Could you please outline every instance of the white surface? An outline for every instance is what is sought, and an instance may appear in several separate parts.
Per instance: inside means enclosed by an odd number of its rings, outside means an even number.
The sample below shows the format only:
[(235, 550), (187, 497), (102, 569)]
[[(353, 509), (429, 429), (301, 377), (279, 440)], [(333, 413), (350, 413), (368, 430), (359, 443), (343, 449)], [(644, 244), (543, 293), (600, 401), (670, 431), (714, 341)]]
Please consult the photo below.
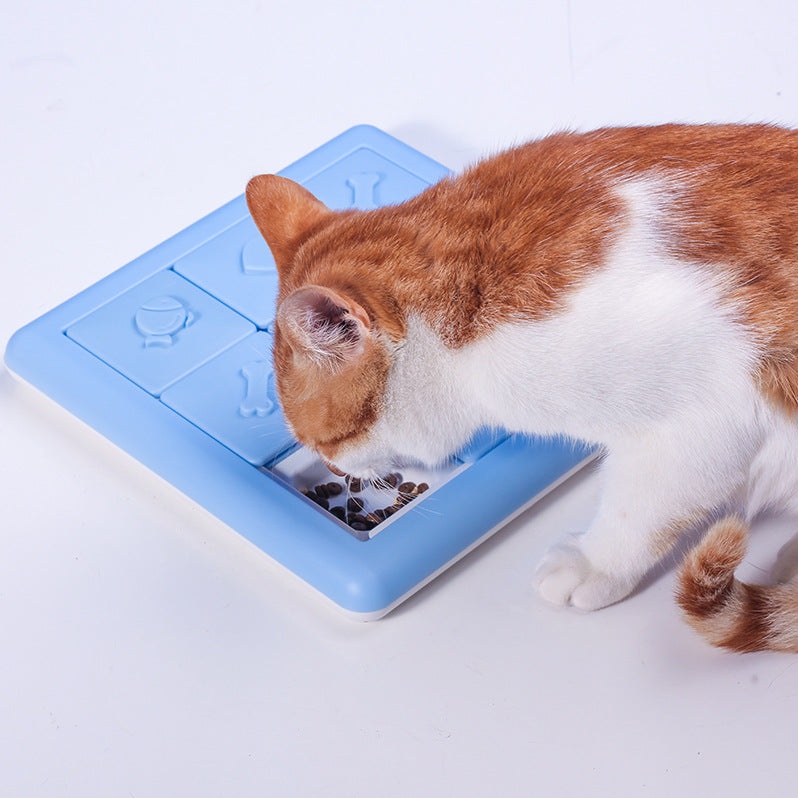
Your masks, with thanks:
[[(149, 472), (1, 371), (0, 376), (0, 535), (0, 796), (482, 796), (793, 794), (798, 659), (787, 655), (730, 656), (708, 648), (682, 625), (672, 604), (670, 571), (632, 599), (594, 615), (552, 611), (535, 599), (530, 574), (543, 549), (561, 533), (582, 528), (596, 506), (600, 486), (588, 475), (559, 490), (386, 619), (362, 626), (340, 618), (275, 570), (253, 549)], [(482, 153), (559, 127), (674, 120), (797, 120), (798, 8), (785, 2), (640, 3), (333, 3), (228, 1), (214, 9), (202, 3), (1, 3), (0, 8), (0, 220), (0, 338), (237, 194), (255, 172), (278, 169), (354, 123), (370, 121), (456, 169)], [(746, 572), (769, 566), (795, 521), (760, 522)]]

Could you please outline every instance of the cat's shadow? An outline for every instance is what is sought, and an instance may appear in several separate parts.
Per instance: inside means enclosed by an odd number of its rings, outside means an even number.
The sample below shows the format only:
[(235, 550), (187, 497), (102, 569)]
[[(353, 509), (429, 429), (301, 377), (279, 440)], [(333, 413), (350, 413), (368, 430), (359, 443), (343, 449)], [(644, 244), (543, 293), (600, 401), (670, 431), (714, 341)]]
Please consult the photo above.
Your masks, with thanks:
[(781, 547), (777, 555), (776, 561), (770, 572), (771, 579), (778, 583), (785, 583), (791, 581), (798, 573), (798, 533), (797, 533)]

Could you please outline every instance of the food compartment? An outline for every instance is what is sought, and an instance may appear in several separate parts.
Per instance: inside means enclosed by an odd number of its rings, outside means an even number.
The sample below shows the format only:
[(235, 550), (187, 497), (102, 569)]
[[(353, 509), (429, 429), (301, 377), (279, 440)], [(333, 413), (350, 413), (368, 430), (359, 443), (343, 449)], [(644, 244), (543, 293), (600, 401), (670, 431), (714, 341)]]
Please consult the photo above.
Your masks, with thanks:
[(326, 516), (360, 540), (368, 540), (401, 517), (413, 512), (424, 513), (439, 513), (427, 500), (441, 487), (470, 466), (457, 460), (436, 469), (430, 469), (414, 464), (398, 466), (378, 480), (370, 481), (335, 475), (314, 452), (306, 447), (300, 447), (267, 470), (308, 501), (314, 504)]

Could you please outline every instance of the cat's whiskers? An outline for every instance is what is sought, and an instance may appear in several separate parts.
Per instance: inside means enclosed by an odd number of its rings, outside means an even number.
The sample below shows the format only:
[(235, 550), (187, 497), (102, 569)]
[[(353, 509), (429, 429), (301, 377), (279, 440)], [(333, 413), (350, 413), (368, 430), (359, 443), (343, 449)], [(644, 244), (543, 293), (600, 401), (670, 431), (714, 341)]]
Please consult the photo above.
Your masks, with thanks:
[(253, 438), (260, 440), (267, 440), (271, 438), (280, 437), (281, 435), (280, 433), (273, 430), (269, 430), (259, 434), (253, 435)]
[(371, 484), (377, 491), (388, 491), (392, 490), (391, 486), (385, 481), (383, 477), (377, 477), (369, 481)]
[(423, 503), (415, 504), (415, 503), (411, 505), (409, 512), (413, 512), (421, 514), (425, 514), (429, 516), (436, 516), (440, 517), (443, 516), (443, 513), (437, 510), (432, 509), (431, 507)]

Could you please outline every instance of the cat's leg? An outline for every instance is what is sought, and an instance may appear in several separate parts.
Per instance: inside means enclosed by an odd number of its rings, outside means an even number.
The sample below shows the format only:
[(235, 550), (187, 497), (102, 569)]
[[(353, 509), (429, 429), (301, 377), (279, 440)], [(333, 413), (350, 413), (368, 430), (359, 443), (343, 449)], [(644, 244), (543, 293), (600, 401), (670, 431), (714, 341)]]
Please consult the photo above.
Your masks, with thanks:
[(652, 432), (644, 437), (613, 447), (603, 463), (604, 493), (595, 519), (584, 534), (572, 536), (549, 550), (538, 568), (536, 582), (541, 596), (550, 603), (592, 610), (614, 603), (629, 594), (641, 579), (674, 545), (683, 531), (704, 519), (710, 511), (727, 504), (740, 492), (746, 478), (754, 444), (751, 435), (723, 435), (715, 439), (704, 430), (685, 428)]

